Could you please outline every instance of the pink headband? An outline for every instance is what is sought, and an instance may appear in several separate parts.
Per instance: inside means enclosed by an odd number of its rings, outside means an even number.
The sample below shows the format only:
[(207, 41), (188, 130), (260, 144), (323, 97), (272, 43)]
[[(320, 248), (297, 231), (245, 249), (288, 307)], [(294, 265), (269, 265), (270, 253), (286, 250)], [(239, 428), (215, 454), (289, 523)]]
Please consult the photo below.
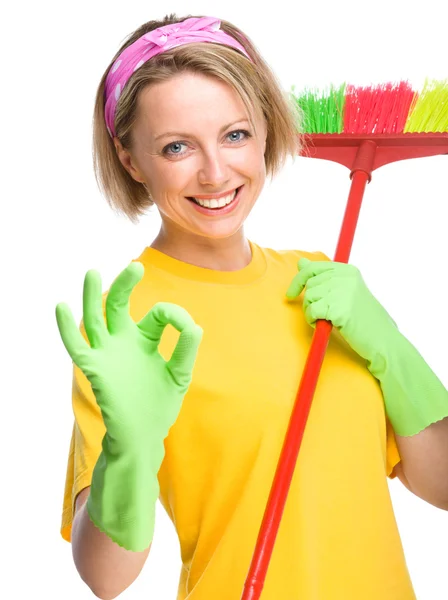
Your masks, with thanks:
[(111, 137), (115, 136), (114, 122), (116, 106), (127, 81), (135, 71), (149, 59), (165, 51), (175, 47), (191, 43), (204, 42), (213, 42), (233, 47), (241, 51), (247, 58), (251, 60), (244, 47), (233, 38), (220, 29), (221, 20), (211, 17), (189, 18), (182, 22), (164, 26), (149, 32), (141, 37), (122, 52), (112, 66), (107, 76), (105, 84), (105, 119), (107, 128)]

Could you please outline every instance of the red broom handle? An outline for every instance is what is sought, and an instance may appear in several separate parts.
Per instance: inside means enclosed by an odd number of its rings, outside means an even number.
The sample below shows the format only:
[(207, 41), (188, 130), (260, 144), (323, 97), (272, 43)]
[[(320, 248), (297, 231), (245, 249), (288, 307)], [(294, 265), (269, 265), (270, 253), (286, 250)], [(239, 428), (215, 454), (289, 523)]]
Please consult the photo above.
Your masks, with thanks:
[[(331, 321), (318, 320), (292, 413), (266, 507), (249, 571), (246, 580), (241, 600), (258, 600), (262, 592), (268, 568), (294, 471), (312, 401), (332, 329)], [(366, 184), (371, 178), (371, 172), (377, 144), (370, 141), (363, 141), (360, 146), (351, 172), (352, 182), (335, 255), (334, 261), (348, 263), (357, 225)]]

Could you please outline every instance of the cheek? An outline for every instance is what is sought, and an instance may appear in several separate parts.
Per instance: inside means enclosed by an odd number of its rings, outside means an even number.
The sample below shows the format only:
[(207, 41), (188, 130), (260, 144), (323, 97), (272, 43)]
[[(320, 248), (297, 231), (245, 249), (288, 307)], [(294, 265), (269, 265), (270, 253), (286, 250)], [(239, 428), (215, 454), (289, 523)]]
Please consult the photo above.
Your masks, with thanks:
[(237, 155), (234, 161), (232, 161), (233, 166), (235, 166), (253, 176), (261, 175), (265, 173), (265, 161), (262, 147), (256, 149), (249, 147)]
[(173, 163), (165, 165), (156, 171), (152, 177), (153, 189), (158, 191), (164, 199), (165, 203), (167, 197), (169, 198), (171, 194), (178, 194), (180, 190), (187, 189), (191, 181), (192, 171), (192, 165), (187, 165), (185, 161), (179, 161), (178, 164)]
[(254, 173), (256, 173), (256, 176), (260, 179), (261, 183), (262, 184), (263, 184), (266, 178), (266, 163), (265, 158), (263, 153), (260, 153), (253, 162)]

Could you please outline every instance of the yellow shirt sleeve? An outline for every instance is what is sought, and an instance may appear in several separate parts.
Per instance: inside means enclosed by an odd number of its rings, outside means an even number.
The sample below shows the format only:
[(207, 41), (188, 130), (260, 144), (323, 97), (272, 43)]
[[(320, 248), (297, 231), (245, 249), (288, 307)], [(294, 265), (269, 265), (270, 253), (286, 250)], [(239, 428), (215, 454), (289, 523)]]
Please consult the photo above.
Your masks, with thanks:
[[(63, 502), (63, 510), (61, 528), (61, 536), (67, 541), (71, 541), (71, 531), (74, 512), (74, 504), (77, 494), (91, 483), (93, 469), (102, 450), (102, 441), (106, 430), (99, 406), (92, 390), (90, 383), (84, 374), (77, 366), (73, 364), (72, 397), (72, 403), (74, 415), (74, 421), (70, 445)], [(86, 332), (81, 323), (80, 330), (87, 341)]]
[(392, 425), (386, 415), (387, 436), (386, 457), (387, 472), (387, 476), (391, 479), (395, 479), (396, 475), (392, 473), (393, 469), (397, 463), (401, 461), (401, 459), (397, 445), (394, 431)]

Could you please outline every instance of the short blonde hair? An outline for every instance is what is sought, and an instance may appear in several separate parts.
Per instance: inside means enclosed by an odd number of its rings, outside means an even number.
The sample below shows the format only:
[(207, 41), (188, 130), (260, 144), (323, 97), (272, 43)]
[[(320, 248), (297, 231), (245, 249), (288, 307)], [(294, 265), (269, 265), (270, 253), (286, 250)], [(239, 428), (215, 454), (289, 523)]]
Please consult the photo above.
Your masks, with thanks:
[[(241, 97), (252, 121), (251, 113), (264, 117), (267, 128), (265, 157), (266, 173), (272, 179), (283, 166), (288, 156), (298, 156), (301, 146), (300, 129), (301, 111), (291, 95), (284, 92), (274, 73), (263, 59), (251, 41), (236, 27), (227, 21), (221, 19), (221, 29), (235, 39), (245, 48), (253, 63), (237, 50), (220, 44), (210, 43), (189, 44), (171, 49), (156, 56), (147, 61), (133, 73), (122, 92), (116, 108), (114, 124), (116, 135), (123, 147), (131, 151), (133, 146), (132, 129), (137, 117), (138, 96), (151, 84), (165, 81), (184, 72), (199, 73), (216, 78), (230, 85)], [(144, 34), (162, 26), (183, 21), (193, 15), (179, 18), (174, 14), (169, 14), (161, 21), (149, 21), (132, 33), (117, 52), (103, 75), (96, 94), (93, 121), (93, 158), (96, 181), (113, 211), (124, 213), (133, 223), (154, 204), (145, 185), (134, 180), (120, 162), (114, 143), (107, 130), (104, 115), (104, 90), (107, 74), (120, 53)]]

